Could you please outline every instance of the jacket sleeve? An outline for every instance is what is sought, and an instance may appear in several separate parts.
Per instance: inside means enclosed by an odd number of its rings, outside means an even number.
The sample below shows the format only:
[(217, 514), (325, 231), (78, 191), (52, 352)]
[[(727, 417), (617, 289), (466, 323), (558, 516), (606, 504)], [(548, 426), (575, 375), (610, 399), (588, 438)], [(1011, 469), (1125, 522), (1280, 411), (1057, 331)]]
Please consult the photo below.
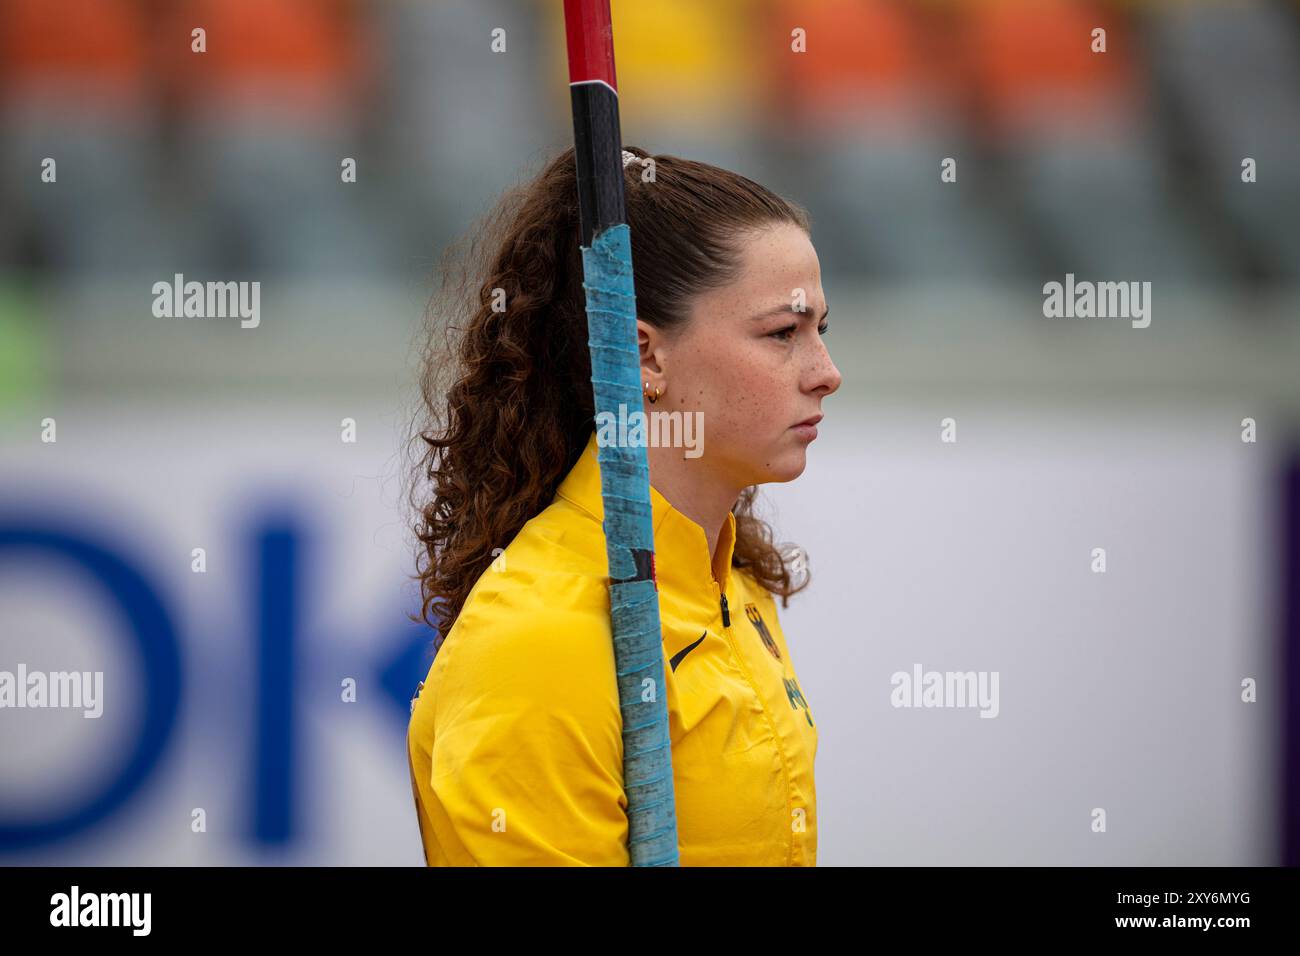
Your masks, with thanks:
[[(515, 866), (628, 865), (626, 799), (623, 789), (621, 721), (608, 621), (599, 607), (564, 607), (563, 593), (548, 592), (554, 604), (545, 607), (514, 589), (466, 607), (440, 654), (449, 655), (436, 690), (430, 784), (435, 800), (430, 815), (438, 842), (453, 865)], [(548, 594), (540, 584), (531, 594)]]

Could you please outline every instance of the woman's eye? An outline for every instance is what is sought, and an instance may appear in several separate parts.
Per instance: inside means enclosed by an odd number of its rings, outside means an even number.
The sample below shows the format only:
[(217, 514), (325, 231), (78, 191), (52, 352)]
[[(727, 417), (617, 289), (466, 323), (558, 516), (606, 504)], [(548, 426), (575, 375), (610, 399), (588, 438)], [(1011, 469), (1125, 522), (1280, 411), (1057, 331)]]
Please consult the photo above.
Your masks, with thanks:
[[(789, 341), (790, 336), (797, 331), (797, 325), (791, 325), (769, 333), (769, 337), (773, 337), (783, 341)], [(818, 327), (818, 335), (825, 335), (829, 329), (829, 323), (825, 323)]]

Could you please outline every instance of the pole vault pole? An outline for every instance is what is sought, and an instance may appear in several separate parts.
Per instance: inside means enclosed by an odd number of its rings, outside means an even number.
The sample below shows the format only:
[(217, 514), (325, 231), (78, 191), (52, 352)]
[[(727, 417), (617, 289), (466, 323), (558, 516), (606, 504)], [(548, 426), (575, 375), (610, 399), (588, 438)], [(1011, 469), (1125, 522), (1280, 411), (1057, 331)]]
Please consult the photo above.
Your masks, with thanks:
[[(621, 715), (630, 863), (634, 866), (678, 866), (675, 807), (654, 549), (647, 449), (643, 446), (624, 447), (617, 444), (598, 448), (609, 577), (611, 621)], [(628, 412), (642, 410), (630, 233), (626, 220), (621, 137), (609, 0), (565, 0), (564, 6), (574, 130), (583, 269), (596, 422), (619, 419), (620, 405)]]

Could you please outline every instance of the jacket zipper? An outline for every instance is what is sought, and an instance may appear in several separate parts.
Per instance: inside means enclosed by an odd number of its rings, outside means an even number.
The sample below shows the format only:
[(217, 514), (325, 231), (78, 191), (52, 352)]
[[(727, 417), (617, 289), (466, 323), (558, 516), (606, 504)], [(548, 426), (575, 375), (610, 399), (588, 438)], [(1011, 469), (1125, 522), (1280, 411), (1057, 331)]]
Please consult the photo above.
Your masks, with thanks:
[[(781, 771), (786, 790), (788, 802), (791, 789), (788, 761), (780, 735), (764, 701), (730, 633), (730, 619), (728, 601), (725, 591), (715, 580), (714, 585), (718, 592), (726, 639), (736, 666), (744, 678), (751, 692), (757, 701), (771, 732), (775, 747), (780, 759)], [(792, 829), (787, 857), (787, 865), (792, 865), (797, 840)]]

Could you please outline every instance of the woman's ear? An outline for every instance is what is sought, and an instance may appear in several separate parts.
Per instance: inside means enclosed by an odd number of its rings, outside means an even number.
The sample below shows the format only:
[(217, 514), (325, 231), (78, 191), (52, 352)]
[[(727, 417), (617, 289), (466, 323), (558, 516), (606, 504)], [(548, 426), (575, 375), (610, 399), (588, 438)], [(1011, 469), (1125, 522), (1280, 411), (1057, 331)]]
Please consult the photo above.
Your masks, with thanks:
[[(637, 334), (640, 364), (643, 376), (657, 376), (663, 373), (661, 363), (664, 356), (664, 346), (666, 339), (661, 331), (643, 320), (637, 319)], [(652, 387), (655, 383), (651, 381)]]

